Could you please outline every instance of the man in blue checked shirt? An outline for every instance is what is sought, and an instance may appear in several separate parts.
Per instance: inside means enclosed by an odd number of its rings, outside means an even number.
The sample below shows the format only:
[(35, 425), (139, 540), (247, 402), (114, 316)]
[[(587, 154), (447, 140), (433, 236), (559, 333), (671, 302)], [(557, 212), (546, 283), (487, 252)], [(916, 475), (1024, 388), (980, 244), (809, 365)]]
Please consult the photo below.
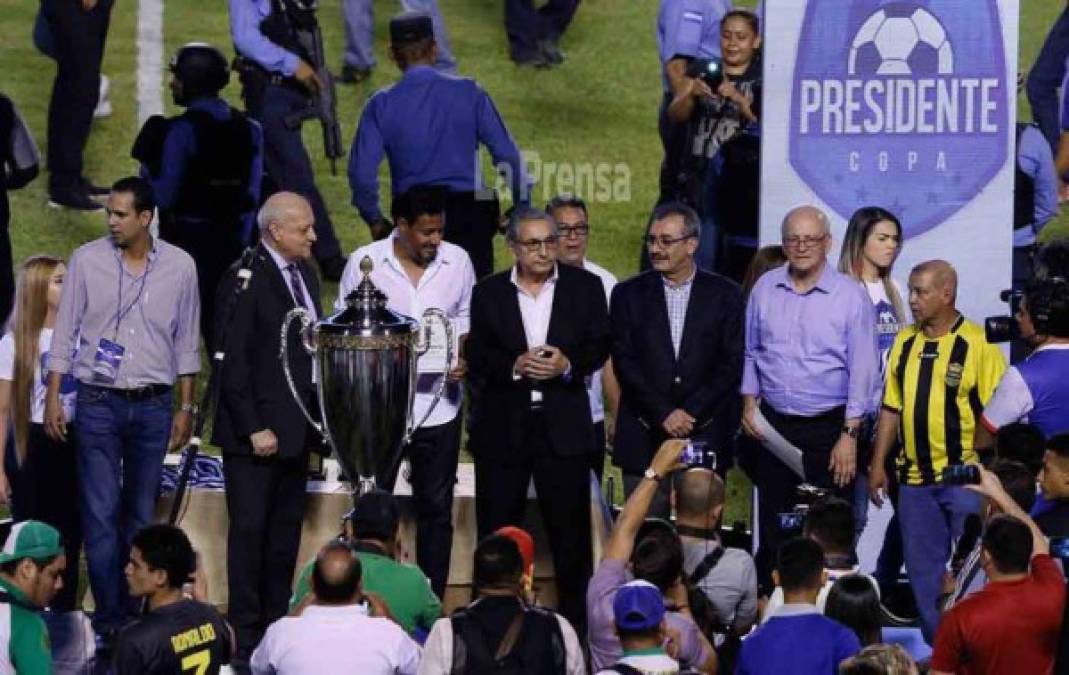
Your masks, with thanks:
[(430, 15), (405, 12), (390, 21), (391, 49), (393, 57), (403, 72), (402, 80), (371, 95), (364, 109), (351, 150), (349, 176), (353, 202), (377, 240), (386, 237), (392, 227), (380, 208), (378, 170), (384, 156), (389, 161), (393, 195), (403, 193), (416, 184), (448, 187), (445, 209), (445, 239), (466, 249), (479, 279), (493, 271), (492, 237), (497, 230), (498, 206), (495, 194), (481, 188), (478, 161), (479, 144), (487, 145), (494, 162), (510, 178), (514, 204), (529, 204), (528, 186), (520, 152), (488, 94), (472, 80), (444, 74), (434, 68), (438, 52)]

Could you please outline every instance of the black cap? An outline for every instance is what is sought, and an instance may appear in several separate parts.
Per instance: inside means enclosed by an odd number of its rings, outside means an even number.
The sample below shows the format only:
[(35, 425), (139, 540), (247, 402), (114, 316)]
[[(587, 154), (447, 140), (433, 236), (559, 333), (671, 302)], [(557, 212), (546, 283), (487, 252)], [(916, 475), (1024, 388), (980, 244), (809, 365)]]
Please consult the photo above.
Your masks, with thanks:
[(393, 538), (397, 530), (399, 519), (399, 512), (397, 504), (392, 494), (382, 490), (374, 490), (361, 496), (357, 500), (353, 509), (346, 515), (346, 519), (351, 521), (355, 539), (370, 538), (386, 541)]
[(391, 43), (396, 46), (408, 44), (429, 38), (433, 38), (433, 25), (431, 17), (427, 14), (418, 12), (407, 12), (394, 16), (389, 24)]

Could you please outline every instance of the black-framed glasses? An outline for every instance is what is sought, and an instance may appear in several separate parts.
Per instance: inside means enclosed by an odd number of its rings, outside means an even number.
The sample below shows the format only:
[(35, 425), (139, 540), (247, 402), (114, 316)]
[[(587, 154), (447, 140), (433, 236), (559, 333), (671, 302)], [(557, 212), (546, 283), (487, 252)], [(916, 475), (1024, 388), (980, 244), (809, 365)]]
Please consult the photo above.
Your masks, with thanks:
[(589, 233), (589, 225), (585, 223), (578, 223), (574, 225), (563, 225), (558, 227), (558, 233), (561, 238), (569, 238), (574, 235), (580, 238), (586, 237)]
[(823, 242), (828, 237), (826, 233), (821, 235), (814, 235), (800, 236), (792, 235), (783, 237), (783, 244), (787, 247), (794, 249), (798, 249), (803, 247), (807, 248), (815, 246)]
[(518, 240), (514, 243), (521, 247), (528, 253), (536, 253), (540, 251), (545, 247), (547, 249), (556, 249), (559, 242), (559, 236), (555, 235), (551, 235), (541, 239)]
[(696, 237), (696, 234), (689, 234), (674, 238), (663, 235), (660, 236), (650, 235), (645, 236), (645, 242), (648, 248), (658, 244), (662, 248), (668, 248), (680, 242)]

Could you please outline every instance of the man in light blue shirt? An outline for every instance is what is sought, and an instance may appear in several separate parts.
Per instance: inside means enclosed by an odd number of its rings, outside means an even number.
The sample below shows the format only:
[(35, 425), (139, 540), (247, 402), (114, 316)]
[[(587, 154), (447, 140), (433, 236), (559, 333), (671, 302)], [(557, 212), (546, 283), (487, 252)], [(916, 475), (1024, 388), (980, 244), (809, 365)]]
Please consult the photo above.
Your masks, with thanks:
[[(752, 290), (747, 311), (744, 363), (741, 391), (744, 400), (743, 427), (748, 435), (764, 441), (756, 420), (759, 416), (801, 451), (805, 482), (829, 489), (850, 502), (857, 463), (857, 438), (861, 416), (876, 409), (882, 391), (872, 302), (857, 282), (833, 269), (826, 260), (832, 241), (826, 214), (813, 206), (801, 206), (789, 211), (783, 222), (783, 246), (789, 263), (762, 276)], [(789, 510), (794, 502), (795, 489), (803, 479), (770, 452), (763, 452), (757, 458), (761, 521), (761, 545), (757, 563), (767, 581), (769, 555), (778, 545), (777, 514)]]
[(393, 195), (403, 193), (416, 185), (440, 186), (448, 189), (445, 208), (445, 239), (466, 249), (479, 279), (493, 270), (492, 238), (497, 229), (497, 201), (492, 192), (482, 188), (477, 161), (480, 143), (487, 146), (496, 165), (510, 178), (514, 203), (527, 203), (529, 198), (520, 152), (488, 94), (473, 80), (444, 74), (433, 68), (438, 51), (433, 35), (432, 19), (424, 14), (403, 14), (392, 19), (390, 26), (393, 56), (404, 74), (399, 82), (373, 93), (364, 109), (351, 150), (348, 175), (354, 203), (376, 239), (384, 238), (392, 226), (382, 213), (379, 198), (379, 167), (384, 157), (389, 161)]

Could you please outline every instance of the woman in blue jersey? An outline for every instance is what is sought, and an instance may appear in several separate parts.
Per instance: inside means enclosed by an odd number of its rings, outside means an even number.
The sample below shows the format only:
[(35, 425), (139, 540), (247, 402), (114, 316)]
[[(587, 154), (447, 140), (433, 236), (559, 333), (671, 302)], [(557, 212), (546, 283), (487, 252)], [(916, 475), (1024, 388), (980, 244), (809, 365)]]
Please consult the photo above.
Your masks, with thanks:
[[(877, 339), (882, 373), (886, 376), (887, 357), (898, 331), (909, 322), (902, 298), (902, 289), (892, 277), (893, 266), (901, 250), (903, 238), (901, 224), (895, 215), (882, 207), (861, 207), (851, 216), (844, 238), (838, 266), (839, 271), (852, 277), (863, 285), (873, 303), (875, 311)], [(859, 439), (856, 490), (854, 502), (858, 536), (867, 522), (868, 498), (867, 468), (871, 457), (875, 419), (882, 394), (882, 389), (874, 401), (873, 417), (864, 426)], [(896, 518), (889, 523), (876, 574), (881, 586), (893, 584), (902, 565), (901, 539)]]

